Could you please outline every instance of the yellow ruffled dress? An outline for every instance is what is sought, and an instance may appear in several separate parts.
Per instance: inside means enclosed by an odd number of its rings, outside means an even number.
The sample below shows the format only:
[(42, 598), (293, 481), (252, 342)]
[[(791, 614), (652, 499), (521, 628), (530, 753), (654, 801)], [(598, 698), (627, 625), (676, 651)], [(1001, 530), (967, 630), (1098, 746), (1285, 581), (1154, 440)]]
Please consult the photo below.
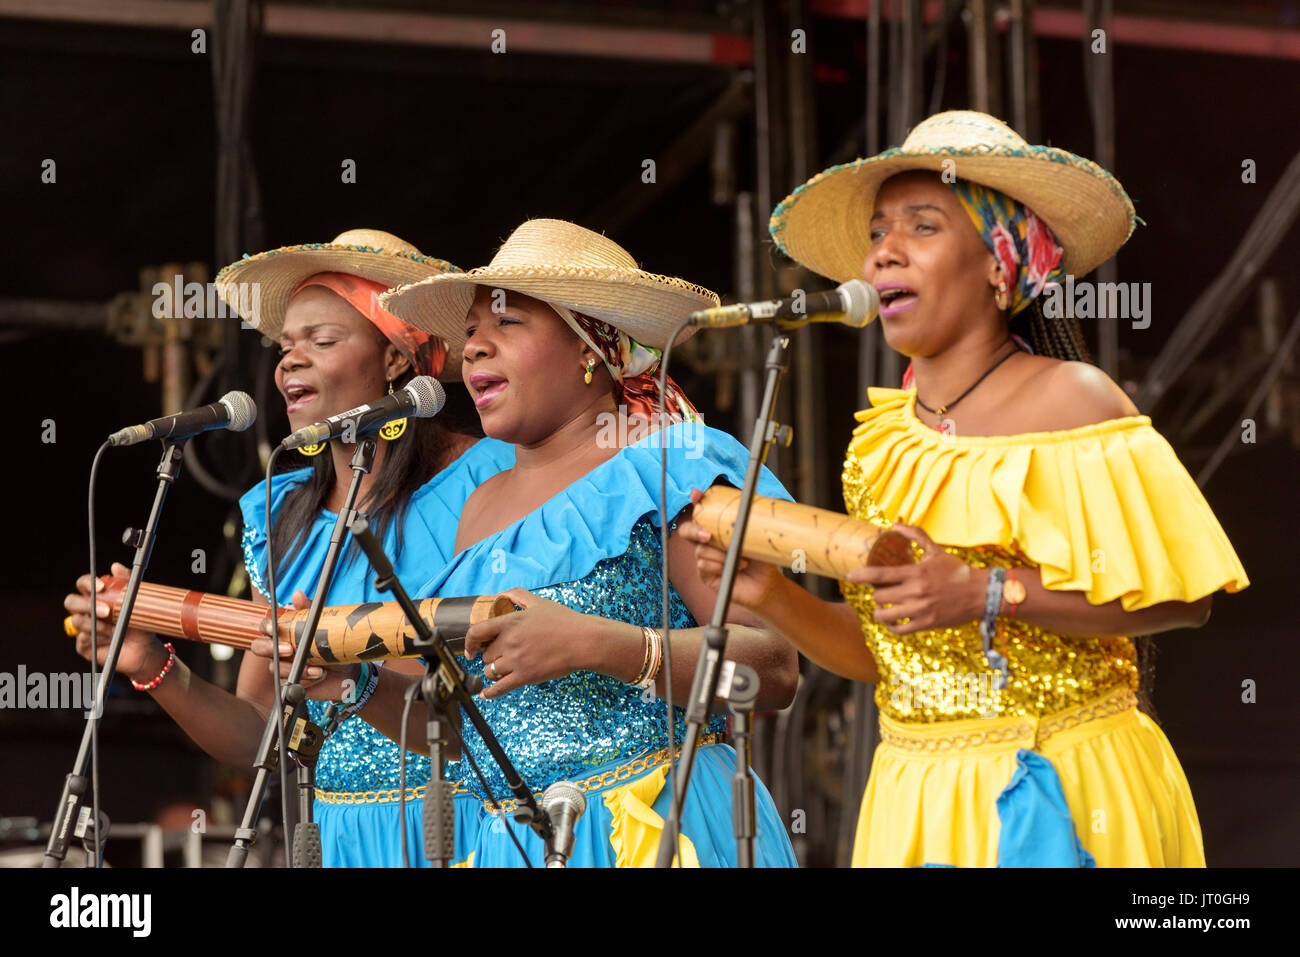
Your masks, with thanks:
[[(1012, 780), (1019, 748), (1036, 751), (1056, 768), (1079, 841), (1100, 866), (1205, 866), (1202, 837), (1189, 786), (1170, 744), (1158, 726), (1135, 708), (1138, 677), (1134, 644), (1127, 638), (1060, 635), (1014, 619), (1000, 619), (995, 644), (1010, 661), (1007, 687), (995, 690), (976, 623), (897, 636), (875, 621), (871, 588), (842, 583), (842, 592), (857, 612), (881, 677), (875, 693), (882, 732), (861, 809), (853, 860), (854, 866), (997, 866), (999, 846), (998, 797)], [(1249, 585), (1247, 576), (1223, 530), (1172, 449), (1141, 415), (1069, 430), (994, 437), (947, 437), (927, 427), (914, 414), (915, 391), (873, 388), (850, 444), (843, 475), (846, 505), (851, 515), (886, 527), (894, 521), (921, 527), (948, 551), (975, 567), (1034, 568), (1049, 589), (1083, 591), (1093, 604), (1119, 600), (1129, 612), (1167, 601), (1195, 601), (1222, 588), (1233, 593)]]

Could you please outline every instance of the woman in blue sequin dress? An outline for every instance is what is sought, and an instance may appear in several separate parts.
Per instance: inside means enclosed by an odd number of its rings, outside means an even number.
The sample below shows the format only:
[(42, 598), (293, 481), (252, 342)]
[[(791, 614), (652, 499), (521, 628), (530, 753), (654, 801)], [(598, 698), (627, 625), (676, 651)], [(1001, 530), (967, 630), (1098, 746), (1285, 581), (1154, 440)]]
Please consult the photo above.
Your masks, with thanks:
[[(294, 429), (373, 400), (417, 374), (439, 374), (446, 358), (446, 346), (378, 309), (377, 294), (394, 283), (455, 268), (425, 256), (392, 235), (357, 229), (329, 243), (287, 248), (252, 256), (223, 270), (217, 282), (228, 302), (238, 305), (237, 289), (257, 282), (263, 289), (258, 312), (241, 311), (244, 318), (282, 346), (276, 377)], [(513, 462), (513, 451), (504, 443), (448, 433), (429, 420), (412, 420), (403, 436), (380, 442), (373, 469), (358, 493), (401, 577), (417, 584), (449, 557), (460, 505), (478, 482)], [(400, 750), (393, 741), (356, 716), (342, 721), (318, 754), (314, 818), (320, 827), (325, 866), (399, 866), (402, 862), (397, 796)], [(271, 490), (278, 602), (304, 605), (314, 589), (349, 479), (352, 448), (335, 442), (301, 468), (272, 476)], [(245, 655), (234, 695), (197, 677), (179, 660), (151, 693), (196, 742), (217, 759), (236, 766), (250, 767), (274, 693), (266, 659)], [(242, 497), (244, 558), (256, 598), (265, 602), (268, 535), (264, 519), (265, 483), (260, 483)], [(389, 599), (375, 589), (369, 565), (352, 545), (344, 554), (329, 588), (327, 605)], [(156, 636), (131, 630), (119, 659), (118, 670), (144, 683), (160, 672), (170, 655)], [(356, 682), (358, 666), (309, 670), (304, 678), (312, 720), (322, 725), (326, 701), (343, 697), (346, 679)], [(393, 662), (385, 669), (368, 706), (377, 717), (400, 707), (401, 685), (389, 675), (419, 668), (414, 662)], [(424, 861), (419, 838), (422, 787), (408, 789), (408, 842), (413, 863)], [(421, 786), (429, 777), (429, 760), (408, 752), (407, 781)], [(88, 612), (89, 580), (81, 580), (82, 595), (69, 596), (69, 611)], [(88, 617), (79, 614), (79, 649), (88, 654)]]
[[(748, 453), (734, 438), (700, 424), (692, 406), (671, 382), (665, 400), (670, 425), (650, 430), (658, 393), (651, 376), (671, 329), (691, 311), (718, 302), (701, 288), (644, 272), (612, 241), (569, 223), (535, 219), (517, 229), (490, 265), (448, 285), (434, 279), (387, 294), (384, 307), (462, 349), (463, 373), (487, 434), (515, 444), (515, 466), (483, 482), (464, 504), (451, 561), (431, 577), (420, 596), (506, 592), (522, 610), (471, 629), (466, 642), (467, 669), (488, 681), (479, 706), (526, 784), (536, 793), (557, 780), (571, 780), (586, 792), (586, 811), (577, 823), (571, 866), (644, 866), (653, 864), (667, 811), (668, 737), (662, 696), (669, 675), (648, 673), (655, 641), (644, 630), (661, 622), (660, 447), (668, 447), (667, 515), (673, 523), (689, 505), (691, 489), (742, 481)], [(721, 741), (726, 719), (715, 713), (698, 755), (682, 820), (681, 862), (686, 865), (735, 866), (730, 793), (736, 753)], [(694, 571), (692, 547), (673, 533), (669, 543), (673, 695), (680, 702), (688, 695), (702, 631), (696, 623), (711, 616), (713, 598)], [(463, 766), (461, 779), (483, 802), (458, 805), (457, 833), (473, 849), (472, 866), (522, 866), (516, 838), (534, 865), (543, 862), (542, 842), (508, 814), (490, 807), (478, 778)], [(745, 612), (732, 610), (727, 657), (753, 666), (760, 676), (759, 708), (784, 707), (793, 697), (798, 665), (790, 645), (760, 628)], [(761, 867), (796, 864), (783, 822), (760, 781), (755, 859)], [(473, 727), (464, 724), (464, 743), (497, 798), (506, 794), (504, 780)], [(789, 498), (774, 477), (764, 469), (760, 494)], [(675, 726), (679, 745), (685, 721), (680, 709)], [(633, 682), (650, 674), (645, 690)]]

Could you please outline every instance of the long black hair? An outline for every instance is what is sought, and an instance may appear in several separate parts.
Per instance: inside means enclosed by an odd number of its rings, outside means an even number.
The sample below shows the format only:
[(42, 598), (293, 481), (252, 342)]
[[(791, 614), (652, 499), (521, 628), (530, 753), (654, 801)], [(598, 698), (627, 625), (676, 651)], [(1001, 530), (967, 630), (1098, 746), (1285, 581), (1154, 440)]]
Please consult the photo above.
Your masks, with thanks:
[[(452, 444), (453, 436), (437, 418), (408, 418), (406, 432), (397, 439), (388, 441), (380, 464), (374, 473), (365, 501), (358, 503), (358, 509), (364, 511), (374, 534), (382, 541), (390, 522), (397, 522), (397, 547), (399, 554), (403, 542), (402, 527), (411, 496), (439, 471)], [(270, 540), (271, 556), (285, 556), (278, 561), (277, 569), (283, 569), (306, 542), (306, 533), (325, 506), (336, 481), (333, 456), (323, 452), (309, 459), (311, 472), (306, 482), (289, 491), (276, 518)], [(342, 557), (344, 566), (354, 559), (359, 549), (351, 536)], [(394, 390), (403, 387), (416, 373), (409, 370), (393, 380)], [(376, 328), (375, 333), (385, 347), (390, 343)], [(301, 463), (292, 463), (292, 468), (301, 468)]]
[[(1012, 318), (1010, 325), (1011, 332), (1027, 340), (1036, 354), (1069, 361), (1092, 362), (1079, 321), (1073, 317), (1048, 318), (1044, 314), (1038, 299), (1034, 299), (1028, 307)], [(1133, 637), (1139, 674), (1138, 707), (1154, 720), (1158, 720), (1152, 700), (1154, 681), (1156, 646), (1150, 636)]]

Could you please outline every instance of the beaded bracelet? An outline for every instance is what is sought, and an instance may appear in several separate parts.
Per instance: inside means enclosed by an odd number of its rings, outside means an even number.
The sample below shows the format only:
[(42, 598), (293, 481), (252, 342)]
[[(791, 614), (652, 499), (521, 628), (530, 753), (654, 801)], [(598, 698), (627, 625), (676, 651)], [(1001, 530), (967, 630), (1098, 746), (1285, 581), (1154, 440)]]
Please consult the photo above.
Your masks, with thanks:
[(168, 652), (168, 659), (157, 676), (147, 683), (141, 683), (132, 679), (131, 683), (136, 691), (152, 691), (158, 687), (173, 667), (176, 660), (175, 647), (169, 642), (163, 645)]

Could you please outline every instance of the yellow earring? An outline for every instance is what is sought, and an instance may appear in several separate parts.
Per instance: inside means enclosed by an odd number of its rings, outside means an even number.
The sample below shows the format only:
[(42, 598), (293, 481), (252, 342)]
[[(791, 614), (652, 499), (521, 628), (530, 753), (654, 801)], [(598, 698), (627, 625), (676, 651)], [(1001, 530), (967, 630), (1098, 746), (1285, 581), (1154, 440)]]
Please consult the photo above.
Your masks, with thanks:
[(999, 281), (998, 289), (995, 294), (995, 305), (999, 311), (1006, 311), (1008, 304), (1007, 286), (1004, 279)]
[[(389, 441), (395, 440), (405, 433), (408, 419), (404, 417), (387, 423), (379, 429), (379, 435), (383, 438)], [(392, 379), (388, 381), (388, 394), (391, 395), (394, 391)]]
[(310, 457), (316, 456), (322, 452), (326, 446), (326, 443), (316, 443), (302, 446), (298, 450), (302, 455)]
[(588, 358), (586, 369), (584, 376), (584, 380), (585, 384), (590, 385), (593, 379), (593, 370), (595, 362), (595, 358)]

